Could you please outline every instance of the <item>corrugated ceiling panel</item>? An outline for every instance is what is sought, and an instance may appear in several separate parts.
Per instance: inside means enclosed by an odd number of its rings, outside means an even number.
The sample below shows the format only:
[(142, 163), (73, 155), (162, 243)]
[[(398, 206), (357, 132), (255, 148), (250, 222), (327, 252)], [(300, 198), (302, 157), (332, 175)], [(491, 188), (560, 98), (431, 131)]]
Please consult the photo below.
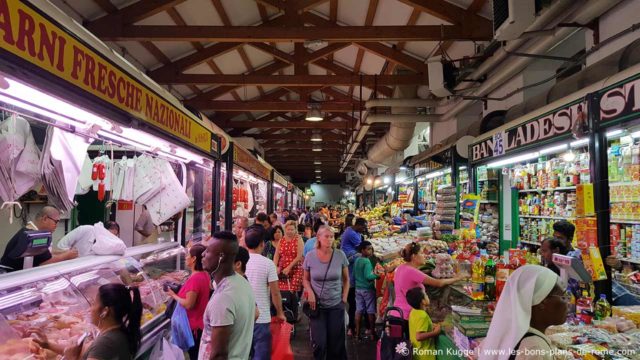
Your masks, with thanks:
[(253, 68), (256, 68), (269, 63), (274, 60), (272, 56), (264, 52), (253, 47), (248, 45), (244, 45), (243, 47), (250, 61)]
[(176, 9), (181, 15), (187, 24), (192, 25), (199, 25), (222, 26), (223, 24), (212, 3), (211, 0), (190, 0), (176, 6)]
[(222, 55), (215, 58), (214, 61), (222, 71), (225, 74), (242, 74), (247, 70), (239, 55), (237, 51), (233, 51)]
[(374, 18), (373, 25), (376, 26), (405, 25), (410, 17), (413, 8), (396, 0), (380, 0), (378, 6), (376, 14)]
[(233, 26), (242, 26), (253, 25), (261, 22), (261, 19), (258, 8), (255, 1), (251, 0), (222, 0), (222, 4)]
[(347, 1), (343, 0), (338, 2), (338, 22), (350, 25), (356, 26), (360, 26), (364, 25), (369, 4), (369, 1), (363, 0), (351, 1)]
[(376, 74), (380, 74), (386, 60), (374, 54), (365, 51), (363, 58), (361, 66), (360, 71), (366, 74), (370, 74), (372, 75)]
[(347, 66), (351, 69), (353, 69), (357, 55), (358, 50), (355, 46), (351, 45), (338, 51), (334, 53), (334, 59), (339, 62)]

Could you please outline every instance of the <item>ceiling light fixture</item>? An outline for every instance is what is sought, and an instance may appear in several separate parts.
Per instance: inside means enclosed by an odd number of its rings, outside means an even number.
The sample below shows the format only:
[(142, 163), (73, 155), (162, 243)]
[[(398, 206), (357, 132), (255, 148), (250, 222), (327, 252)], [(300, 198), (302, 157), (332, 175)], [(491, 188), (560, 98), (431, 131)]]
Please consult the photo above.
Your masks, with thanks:
[(315, 142), (321, 142), (323, 140), (321, 135), (319, 133), (315, 133), (311, 135), (310, 141)]
[(323, 163), (320, 161), (314, 161), (314, 165), (320, 165)]
[(321, 169), (316, 169), (315, 172), (317, 173), (321, 173), (322, 172)]
[(318, 152), (322, 151), (322, 147), (321, 146), (317, 146), (315, 144), (312, 148), (312, 151), (317, 152)]
[(323, 120), (323, 116), (320, 110), (320, 104), (316, 103), (310, 103), (308, 106), (309, 110), (306, 115), (305, 117), (305, 121), (318, 122)]

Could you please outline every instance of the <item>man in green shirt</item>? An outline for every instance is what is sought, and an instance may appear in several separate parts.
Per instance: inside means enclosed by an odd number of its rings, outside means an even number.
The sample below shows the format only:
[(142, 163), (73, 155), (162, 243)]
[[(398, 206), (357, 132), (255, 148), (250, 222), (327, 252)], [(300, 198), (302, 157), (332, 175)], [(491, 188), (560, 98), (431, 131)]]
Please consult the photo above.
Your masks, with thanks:
[(360, 326), (363, 314), (368, 314), (368, 319), (370, 333), (375, 336), (375, 330), (376, 296), (375, 280), (379, 278), (373, 271), (373, 266), (369, 258), (373, 253), (373, 249), (372, 244), (368, 241), (362, 241), (358, 247), (361, 256), (356, 259), (353, 272), (355, 278), (356, 292), (356, 300), (355, 333), (356, 337), (360, 337)]

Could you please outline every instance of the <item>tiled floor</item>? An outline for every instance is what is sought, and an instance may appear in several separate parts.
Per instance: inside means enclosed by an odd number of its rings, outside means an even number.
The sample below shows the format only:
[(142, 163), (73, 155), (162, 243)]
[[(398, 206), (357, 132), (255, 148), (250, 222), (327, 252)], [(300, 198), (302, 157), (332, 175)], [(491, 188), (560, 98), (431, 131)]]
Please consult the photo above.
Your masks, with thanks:
[[(296, 325), (297, 334), (291, 341), (295, 360), (313, 360), (312, 351), (309, 336), (309, 326), (307, 316), (302, 316), (301, 322)], [(372, 341), (369, 341), (356, 344), (351, 338), (348, 338), (347, 343), (347, 349), (349, 360), (375, 360), (376, 358), (375, 353), (376, 343)]]

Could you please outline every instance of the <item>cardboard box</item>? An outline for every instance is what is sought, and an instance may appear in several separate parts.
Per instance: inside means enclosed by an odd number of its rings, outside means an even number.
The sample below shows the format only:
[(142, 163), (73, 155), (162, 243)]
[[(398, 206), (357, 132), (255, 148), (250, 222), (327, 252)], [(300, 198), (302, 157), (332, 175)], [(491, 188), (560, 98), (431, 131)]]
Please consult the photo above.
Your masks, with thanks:
[(594, 195), (593, 184), (586, 183), (588, 184), (581, 184), (577, 185), (577, 195), (576, 216), (595, 216)]

